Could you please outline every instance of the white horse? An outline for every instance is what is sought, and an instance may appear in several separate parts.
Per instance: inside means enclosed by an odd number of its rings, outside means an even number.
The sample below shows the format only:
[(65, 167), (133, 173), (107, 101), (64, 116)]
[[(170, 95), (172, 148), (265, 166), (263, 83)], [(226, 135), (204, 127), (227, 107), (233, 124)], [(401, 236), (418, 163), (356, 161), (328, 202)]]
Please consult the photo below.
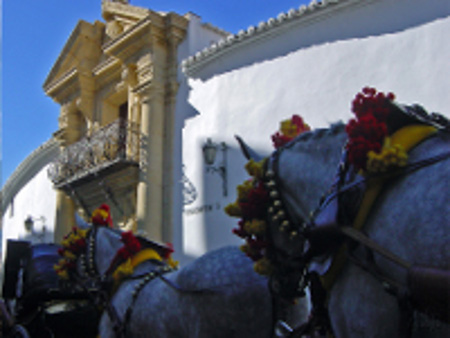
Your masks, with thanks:
[[(236, 247), (225, 247), (208, 253), (177, 271), (166, 271), (166, 265), (154, 260), (145, 261), (136, 267), (132, 275), (125, 279), (107, 301), (100, 321), (99, 330), (100, 337), (206, 337), (271, 337), (273, 333), (273, 316), (272, 298), (267, 285), (267, 279), (254, 273), (251, 260)], [(86, 254), (78, 260), (84, 264), (78, 264), (77, 281), (84, 280), (88, 286), (90, 280), (97, 281), (106, 274), (117, 252), (123, 245), (120, 232), (106, 227), (97, 227), (87, 238)], [(157, 273), (150, 277), (152, 271)], [(145, 246), (146, 241), (141, 238)]]
[[(450, 174), (450, 159), (444, 159), (397, 177), (386, 184), (371, 209), (363, 229), (370, 239), (412, 265), (425, 266), (446, 270), (450, 269), (450, 234), (449, 223), (450, 207), (447, 182)], [(308, 222), (311, 212), (317, 208), (320, 201), (335, 181), (347, 137), (343, 124), (337, 124), (329, 128), (304, 133), (273, 154), (267, 167), (276, 169), (274, 180), (278, 198), (284, 205), (282, 216), (286, 214), (291, 228), (280, 233), (280, 219), (271, 223), (270, 234), (274, 247), (273, 255), (294, 258), (293, 262), (300, 262), (308, 244), (302, 234), (302, 225)], [(347, 260), (328, 294), (327, 307), (332, 328), (336, 337), (396, 337), (402, 334), (403, 312), (396, 297), (386, 291), (381, 282), (365, 269)], [(448, 152), (450, 148), (450, 132), (440, 132), (416, 146), (409, 154), (409, 162), (413, 163)], [(413, 321), (412, 336), (417, 337), (439, 337), (450, 336), (449, 326), (443, 322), (434, 320), (416, 311), (408, 319)], [(406, 270), (375, 252), (374, 262), (381, 273), (402, 285), (408, 285)], [(365, 257), (365, 250), (360, 244), (354, 252), (356, 256)], [(448, 301), (449, 284), (442, 296), (443, 301)], [(246, 154), (252, 152), (243, 145)], [(280, 288), (290, 286), (285, 283)], [(283, 283), (283, 276), (278, 276)], [(296, 279), (294, 286), (299, 285)]]

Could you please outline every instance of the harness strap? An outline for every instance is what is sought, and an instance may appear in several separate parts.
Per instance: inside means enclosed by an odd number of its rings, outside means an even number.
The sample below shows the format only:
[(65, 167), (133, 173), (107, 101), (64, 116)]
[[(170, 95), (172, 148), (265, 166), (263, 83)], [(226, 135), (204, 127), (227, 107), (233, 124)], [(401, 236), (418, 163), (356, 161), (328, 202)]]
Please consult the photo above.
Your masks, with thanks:
[(118, 314), (116, 309), (111, 302), (107, 302), (106, 309), (112, 323), (113, 329), (117, 336), (118, 337), (123, 337), (124, 335), (123, 323)]
[(139, 283), (135, 287), (132, 293), (132, 297), (131, 302), (127, 308), (125, 312), (123, 320), (121, 320), (112, 302), (108, 302), (107, 310), (113, 325), (114, 330), (118, 338), (127, 338), (126, 332), (132, 313), (134, 304), (137, 300), (138, 296), (142, 290), (146, 285), (157, 277), (159, 277), (163, 274), (173, 271), (173, 268), (167, 265), (159, 267), (158, 268), (144, 275)]
[[(372, 206), (383, 188), (385, 182), (389, 179), (403, 173), (404, 175), (404, 170), (399, 170), (392, 173), (368, 177), (367, 188), (364, 194), (361, 206), (353, 222), (353, 228), (357, 230), (361, 230), (370, 212)], [(429, 137), (437, 133), (437, 129), (431, 126), (417, 125), (408, 125), (395, 132), (391, 137), (392, 144), (399, 144), (407, 152)], [(348, 250), (348, 246), (344, 243), (337, 251), (330, 268), (326, 274), (321, 278), (324, 286), (329, 291), (334, 283), (334, 282), (345, 263)], [(423, 167), (437, 162), (449, 156), (450, 152), (441, 156), (434, 160), (427, 159), (426, 161), (422, 161), (420, 166), (412, 166), (410, 170), (416, 170)]]
[(450, 157), (450, 151), (448, 151), (425, 159), (410, 163), (406, 166), (389, 173), (385, 173), (368, 176), (360, 176), (356, 177), (354, 181), (346, 184), (334, 191), (327, 195), (321, 207), (316, 213), (318, 212), (335, 199), (339, 195), (351, 189), (362, 185), (369, 182), (370, 180), (379, 179), (391, 179), (398, 176), (411, 174), (412, 173), (427, 166), (432, 165), (446, 159)]
[(341, 231), (344, 235), (365, 246), (382, 255), (393, 262), (405, 269), (409, 270), (411, 268), (412, 264), (404, 260), (390, 251), (386, 249), (365, 235), (360, 231), (348, 226), (343, 227), (338, 227), (339, 231)]

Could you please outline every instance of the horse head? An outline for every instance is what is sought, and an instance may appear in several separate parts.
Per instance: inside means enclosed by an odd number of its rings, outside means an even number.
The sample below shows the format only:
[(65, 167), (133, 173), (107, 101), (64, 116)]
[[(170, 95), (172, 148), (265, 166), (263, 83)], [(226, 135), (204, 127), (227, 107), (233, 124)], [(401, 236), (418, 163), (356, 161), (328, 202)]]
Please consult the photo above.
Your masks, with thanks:
[[(303, 282), (304, 272), (302, 267), (306, 264), (303, 260), (306, 247), (305, 233), (309, 219), (310, 213), (316, 206), (321, 196), (332, 182), (327, 182), (327, 178), (332, 177), (335, 168), (334, 163), (339, 161), (341, 147), (345, 140), (342, 124), (327, 130), (321, 130), (302, 134), (284, 146), (279, 148), (266, 159), (248, 146), (242, 138), (236, 136), (244, 156), (252, 163), (257, 162), (261, 164), (262, 170), (253, 181), (254, 186), (262, 185), (263, 189), (268, 197), (264, 204), (264, 217), (266, 228), (263, 241), (270, 244), (262, 250), (262, 255), (270, 261), (271, 268), (269, 273), (271, 290), (274, 294), (287, 298), (294, 298), (303, 294), (305, 286)], [(255, 240), (251, 238), (247, 240), (251, 247)], [(323, 167), (324, 157), (330, 165)], [(260, 255), (252, 255), (250, 251), (250, 257), (258, 259)]]
[(108, 227), (110, 226), (89, 225), (86, 223), (79, 224), (66, 237), (62, 244), (63, 248), (60, 250), (60, 254), (63, 258), (60, 263), (56, 268), (59, 275), (68, 283), (70, 287), (77, 286), (85, 287), (87, 285), (93, 286), (99, 288), (108, 288), (108, 283), (112, 282), (113, 274), (117, 268), (129, 258), (141, 251), (146, 249), (150, 249), (154, 251), (158, 257), (169, 257), (172, 249), (162, 244), (152, 241), (140, 236), (135, 236), (131, 231), (126, 232)]

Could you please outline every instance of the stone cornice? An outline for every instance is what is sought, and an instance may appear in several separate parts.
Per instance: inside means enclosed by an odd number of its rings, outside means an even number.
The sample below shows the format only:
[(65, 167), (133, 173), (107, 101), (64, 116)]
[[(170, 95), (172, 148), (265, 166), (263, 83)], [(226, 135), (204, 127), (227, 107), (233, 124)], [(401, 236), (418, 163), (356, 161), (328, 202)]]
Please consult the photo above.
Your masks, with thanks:
[(117, 77), (117, 75), (121, 70), (122, 66), (122, 62), (118, 59), (114, 57), (109, 57), (108, 59), (96, 66), (93, 70), (93, 75), (94, 75), (97, 87), (102, 87), (109, 82), (110, 77)]
[(237, 34), (231, 35), (189, 57), (182, 62), (182, 69), (185, 74), (189, 76), (194, 75), (207, 64), (218, 58), (246, 45), (249, 45), (278, 35), (295, 26), (304, 25), (308, 25), (319, 20), (325, 19), (340, 10), (356, 4), (361, 5), (367, 5), (376, 0), (324, 0), (320, 1), (312, 0), (309, 5), (303, 5), (296, 9), (292, 9), (285, 13), (281, 13), (275, 18), (271, 18), (264, 22), (259, 23), (258, 26), (251, 26), (246, 30), (240, 30)]
[(182, 41), (186, 35), (187, 30), (189, 22), (186, 18), (175, 13), (169, 13), (166, 17), (166, 25), (168, 29), (168, 38), (172, 38), (174, 37), (178, 39), (177, 43), (178, 43)]
[(111, 19), (115, 16), (122, 17), (130, 19), (137, 21), (141, 20), (147, 16), (150, 10), (141, 7), (133, 6), (127, 4), (123, 4), (115, 2), (109, 2), (107, 1), (102, 3), (102, 14), (103, 18), (107, 21)]
[[(102, 48), (105, 54), (112, 55), (120, 59), (124, 59), (138, 50), (144, 45), (135, 43), (141, 38), (147, 35), (150, 37), (152, 23), (149, 17), (147, 17), (140, 21), (129, 29), (124, 32), (116, 38), (108, 42), (102, 46)], [(146, 39), (142, 40), (145, 41)]]
[(79, 89), (77, 83), (78, 78), (79, 74), (77, 68), (73, 68), (62, 76), (58, 78), (53, 82), (49, 83), (44, 86), (44, 90), (47, 95), (53, 98), (58, 102), (62, 102), (67, 93), (74, 92)]
[(103, 73), (107, 72), (121, 64), (120, 60), (114, 57), (108, 57), (107, 59), (97, 65), (92, 71), (95, 77), (96, 76), (102, 76)]
[(167, 24), (171, 27), (177, 28), (181, 30), (186, 30), (188, 26), (189, 22), (188, 19), (173, 12), (166, 14), (166, 26)]
[(1, 191), (2, 199), (2, 215), (3, 215), (12, 199), (39, 171), (58, 156), (60, 145), (53, 137), (51, 139), (32, 152), (15, 170), (6, 182)]

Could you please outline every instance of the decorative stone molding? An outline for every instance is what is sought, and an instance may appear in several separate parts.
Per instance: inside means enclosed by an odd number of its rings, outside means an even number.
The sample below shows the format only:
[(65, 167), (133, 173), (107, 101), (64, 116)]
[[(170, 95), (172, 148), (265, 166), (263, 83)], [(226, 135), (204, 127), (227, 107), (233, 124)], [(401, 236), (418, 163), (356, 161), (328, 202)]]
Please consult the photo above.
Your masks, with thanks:
[(44, 89), (46, 94), (54, 99), (56, 102), (61, 103), (67, 100), (68, 97), (72, 96), (79, 91), (78, 74), (78, 69), (74, 68), (62, 76), (53, 82), (48, 84)]
[(77, 110), (77, 101), (79, 100), (72, 100), (70, 101), (65, 103), (61, 105), (60, 111), (59, 122), (59, 127), (60, 129), (64, 129), (69, 127), (70, 119), (71, 115), (76, 114)]
[(102, 46), (102, 48), (105, 54), (113, 56), (121, 60), (126, 60), (138, 51), (143, 48), (149, 48), (151, 45), (151, 39), (152, 33), (151, 29), (152, 23), (149, 18), (145, 18), (129, 29), (121, 34), (116, 38), (108, 42)]
[(119, 23), (120, 22), (113, 20), (115, 21), (111, 21), (106, 24), (106, 33), (109, 37), (113, 39), (120, 35), (122, 32), (123, 34), (124, 29), (123, 25)]
[(59, 103), (66, 101), (68, 96), (73, 95), (79, 88), (80, 75), (90, 76), (91, 69), (99, 60), (101, 53), (100, 46), (105, 24), (97, 21), (93, 24), (80, 20), (65, 45), (57, 60), (46, 79), (43, 86), (45, 93)]
[(134, 22), (134, 23), (146, 17), (150, 11), (150, 10), (143, 8), (129, 5), (128, 3), (113, 1), (102, 1), (102, 15), (106, 22), (114, 19), (123, 21)]
[(128, 65), (123, 65), (122, 68), (121, 78), (123, 82), (127, 84), (132, 87), (133, 87), (138, 83), (136, 70), (137, 66), (135, 64), (132, 64)]
[(112, 81), (112, 77), (116, 76), (116, 74), (120, 74), (123, 66), (123, 62), (115, 57), (112, 56), (107, 58), (97, 66), (93, 68), (92, 72), (94, 77), (97, 88), (102, 88), (109, 84)]

